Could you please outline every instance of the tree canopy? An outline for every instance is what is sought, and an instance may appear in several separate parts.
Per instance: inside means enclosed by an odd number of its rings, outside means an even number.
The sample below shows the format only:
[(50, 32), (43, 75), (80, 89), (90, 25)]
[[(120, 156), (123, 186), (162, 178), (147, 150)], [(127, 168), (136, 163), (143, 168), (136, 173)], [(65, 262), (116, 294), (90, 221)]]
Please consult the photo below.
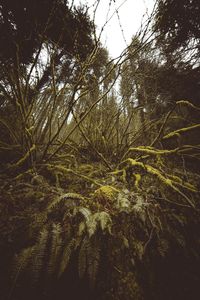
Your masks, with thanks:
[[(185, 0), (181, 1), (171, 0), (159, 0), (155, 20), (155, 28), (159, 34), (158, 41), (160, 41), (168, 52), (173, 51), (181, 47), (185, 48), (189, 48), (191, 51), (195, 48), (197, 52), (199, 52), (200, 30), (200, 6), (198, 0)], [(164, 42), (161, 41), (164, 39)]]
[(79, 8), (69, 7), (68, 1), (56, 0), (37, 0), (33, 1), (23, 0), (24, 1), (0, 0), (0, 23), (1, 63), (7, 63), (16, 61), (17, 59), (21, 62), (26, 64), (32, 61), (34, 53), (41, 47), (41, 43), (45, 42), (58, 45), (60, 49), (69, 55), (78, 55), (84, 59), (93, 45), (91, 34), (93, 27), (85, 9), (80, 7)]

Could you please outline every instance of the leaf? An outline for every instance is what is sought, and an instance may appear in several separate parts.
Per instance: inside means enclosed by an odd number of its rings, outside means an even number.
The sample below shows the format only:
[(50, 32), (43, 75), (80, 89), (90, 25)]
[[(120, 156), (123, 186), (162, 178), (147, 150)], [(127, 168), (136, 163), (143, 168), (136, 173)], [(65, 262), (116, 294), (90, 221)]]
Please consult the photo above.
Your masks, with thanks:
[(57, 265), (58, 258), (60, 254), (62, 247), (61, 248), (62, 243), (62, 239), (61, 235), (62, 229), (60, 224), (53, 224), (52, 228), (51, 237), (51, 241), (50, 254), (48, 268), (48, 275), (52, 275), (55, 272)]
[(89, 219), (86, 224), (87, 225), (87, 229), (89, 237), (92, 237), (94, 234), (96, 230), (98, 222), (97, 224), (97, 221), (95, 217), (95, 213), (94, 215), (92, 215)]
[(107, 212), (100, 212), (98, 215), (98, 219), (100, 222), (100, 226), (103, 232), (104, 232), (106, 228), (110, 228), (111, 224), (112, 224), (112, 220), (110, 216)]
[(130, 208), (131, 204), (130, 202), (124, 195), (120, 194), (118, 196), (117, 203), (117, 207), (120, 211), (127, 210)]
[(69, 201), (70, 199), (73, 200), (82, 200), (84, 199), (81, 194), (75, 193), (67, 193), (56, 197), (53, 202), (49, 205), (47, 209), (50, 211), (51, 211), (57, 207), (61, 202), (65, 201)]
[(87, 249), (88, 267), (88, 274), (90, 283), (90, 287), (93, 288), (94, 288), (95, 282), (96, 282), (96, 278), (100, 261), (100, 248), (97, 242), (97, 239), (95, 239), (95, 241), (91, 243), (91, 241), (88, 248)]
[(88, 249), (89, 242), (87, 238), (84, 238), (84, 240), (82, 242), (79, 253), (78, 263), (78, 267), (79, 277), (82, 278), (83, 278), (86, 272), (87, 264), (87, 247)]
[(85, 228), (86, 226), (84, 222), (81, 222), (79, 225), (78, 236), (82, 236), (83, 232), (84, 234)]
[(60, 263), (60, 265), (58, 273), (58, 277), (59, 277), (63, 274), (66, 269), (68, 264), (73, 250), (75, 245), (76, 240), (74, 239), (72, 239), (64, 248)]
[(87, 222), (88, 219), (89, 221), (90, 215), (91, 217), (91, 212), (88, 208), (84, 207), (79, 207), (75, 209), (75, 213), (76, 211), (75, 215), (77, 213), (81, 213)]

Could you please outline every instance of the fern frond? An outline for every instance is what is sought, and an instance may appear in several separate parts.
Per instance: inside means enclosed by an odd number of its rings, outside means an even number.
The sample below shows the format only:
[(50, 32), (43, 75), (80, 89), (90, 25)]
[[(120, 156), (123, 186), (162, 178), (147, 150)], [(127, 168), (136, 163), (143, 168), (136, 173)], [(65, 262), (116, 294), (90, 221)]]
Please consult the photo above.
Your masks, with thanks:
[(35, 247), (29, 247), (24, 249), (16, 256), (15, 256), (12, 268), (11, 277), (12, 282), (11, 285), (11, 289), (9, 295), (9, 299), (10, 299), (17, 282), (18, 279), (20, 275), (27, 267), (27, 266), (30, 262), (30, 261), (35, 249)]
[(51, 245), (49, 261), (48, 266), (48, 275), (50, 275), (50, 276), (55, 273), (57, 267), (57, 263), (58, 259), (62, 246), (62, 239), (61, 235), (62, 229), (60, 224), (53, 224), (53, 226), (51, 234)]
[(25, 270), (35, 249), (34, 247), (29, 247), (24, 249), (16, 256), (15, 256), (12, 268), (12, 275), (11, 277), (16, 281), (18, 276)]
[(158, 247), (158, 251), (160, 255), (160, 256), (165, 257), (169, 249), (169, 242), (165, 239), (162, 239), (158, 240), (158, 245), (157, 249)]
[(64, 272), (65, 271), (70, 260), (71, 255), (76, 245), (76, 240), (75, 238), (73, 239), (64, 247), (62, 255), (60, 261), (60, 265), (58, 271), (58, 277), (62, 277), (61, 276)]
[(95, 284), (100, 261), (100, 248), (96, 238), (92, 243), (91, 241), (87, 248), (87, 272), (89, 277), (90, 287), (93, 288), (94, 288)]
[(135, 242), (135, 246), (134, 244), (135, 252), (135, 253), (140, 260), (142, 260), (144, 253), (145, 248), (142, 242), (138, 240), (136, 241)]
[(103, 233), (104, 232), (107, 230), (110, 234), (111, 232), (112, 219), (108, 213), (103, 211), (104, 212), (99, 212), (92, 214), (86, 223), (88, 233), (89, 237), (92, 237), (95, 233), (98, 227), (99, 226)]
[(38, 282), (43, 270), (44, 260), (45, 256), (47, 252), (47, 244), (49, 237), (49, 231), (45, 228), (43, 228), (39, 236), (38, 241), (35, 247), (34, 256), (33, 258), (31, 267), (32, 271), (32, 275), (33, 283), (37, 283)]
[(87, 237), (85, 237), (82, 242), (81, 245), (79, 252), (78, 263), (78, 269), (79, 277), (82, 278), (83, 278), (86, 272), (87, 264), (87, 248), (89, 247), (89, 243), (90, 243)]
[(50, 211), (54, 210), (57, 206), (64, 201), (69, 200), (84, 200), (84, 197), (81, 195), (77, 193), (65, 193), (67, 194), (62, 194), (62, 195), (55, 198), (52, 203), (48, 206), (47, 210)]
[(111, 228), (112, 220), (110, 216), (107, 212), (102, 212), (94, 214), (96, 215), (96, 219), (100, 222), (100, 226), (103, 232), (107, 229), (109, 231), (111, 231)]
[(87, 230), (89, 237), (90, 238), (95, 234), (97, 227), (98, 223), (96, 219), (95, 214), (93, 215), (87, 220), (86, 224)]
[(126, 211), (130, 209), (131, 205), (130, 201), (128, 200), (126, 196), (121, 193), (118, 196), (116, 206), (119, 211)]
[(81, 235), (85, 232), (86, 226), (85, 222), (81, 222), (79, 225), (78, 236), (83, 236)]
[[(45, 212), (37, 213), (33, 215), (33, 227), (36, 223), (37, 225), (38, 226), (42, 227), (47, 220), (47, 215), (46, 210)], [(30, 230), (32, 229), (31, 227)]]
[(84, 220), (88, 221), (92, 213), (91, 212), (88, 208), (82, 206), (80, 207), (76, 207), (74, 210), (73, 214), (75, 215), (79, 213), (84, 217)]

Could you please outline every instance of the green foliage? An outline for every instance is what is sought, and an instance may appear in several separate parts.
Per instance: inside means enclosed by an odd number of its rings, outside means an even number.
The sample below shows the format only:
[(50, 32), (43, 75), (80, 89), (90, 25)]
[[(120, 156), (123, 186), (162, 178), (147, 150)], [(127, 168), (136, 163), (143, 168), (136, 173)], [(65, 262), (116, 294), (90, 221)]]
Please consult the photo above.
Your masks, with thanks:
[(62, 275), (66, 269), (68, 265), (71, 255), (74, 250), (76, 250), (77, 246), (78, 246), (80, 241), (79, 240), (74, 238), (68, 244), (63, 247), (62, 256), (61, 255), (60, 265), (58, 269), (58, 277), (62, 276)]
[[(41, 0), (31, 4), (29, 1), (24, 1), (17, 7), (11, 2), (6, 3), (1, 1), (1, 7), (0, 11), (1, 19), (0, 25), (2, 50), (1, 48), (1, 64), (10, 61), (13, 63), (17, 61), (16, 54), (18, 51), (18, 60), (22, 63), (29, 64), (32, 60), (32, 58), (41, 45), (41, 35), (45, 36), (45, 40), (51, 43), (57, 43), (68, 52), (73, 53), (74, 49), (73, 44), (76, 35), (79, 56), (85, 57), (86, 53), (85, 52), (91, 42), (90, 33), (91, 35), (92, 25), (83, 7), (78, 9), (70, 8), (67, 2), (51, 0), (49, 1)], [(71, 27), (70, 32), (65, 28)]]
[[(157, 10), (155, 21), (155, 29), (159, 32), (160, 36), (159, 35), (159, 40), (164, 39), (166, 44), (165, 49), (166, 47), (168, 51), (172, 51), (177, 49), (188, 44), (194, 39), (197, 45), (200, 37), (199, 26), (200, 21), (199, 14), (200, 8), (199, 1), (195, 0), (189, 1), (185, 0), (181, 2), (177, 1), (171, 1), (165, 0), (167, 1), (158, 1), (158, 5)], [(195, 48), (198, 50), (198, 47)]]
[[(8, 202), (14, 213), (9, 212), (10, 220), (8, 225), (5, 217), (8, 213), (1, 215), (3, 244), (8, 239), (18, 245), (13, 257), (10, 295), (14, 297), (23, 286), (23, 282), (37, 294), (44, 293), (49, 293), (67, 276), (71, 276), (72, 270), (76, 273), (78, 281), (88, 285), (90, 290), (97, 294), (101, 291), (101, 299), (113, 299), (120, 300), (126, 296), (126, 300), (155, 298), (165, 299), (158, 285), (157, 273), (154, 264), (158, 264), (158, 268), (164, 263), (169, 264), (174, 273), (180, 271), (173, 266), (173, 255), (177, 254), (184, 261), (190, 258), (195, 266), (200, 259), (197, 250), (200, 244), (196, 234), (199, 223), (199, 175), (187, 163), (188, 155), (199, 155), (199, 146), (192, 143), (163, 148), (158, 141), (167, 141), (174, 138), (165, 139), (165, 135), (170, 135), (170, 126), (165, 129), (170, 120), (168, 113), (163, 124), (150, 146), (132, 146), (123, 153), (123, 158), (116, 169), (109, 171), (99, 163), (79, 163), (80, 158), (71, 158), (76, 163), (69, 163), (58, 156), (50, 162), (39, 165), (37, 173), (31, 169), (16, 176), (10, 181), (4, 177), (0, 178), (3, 183), (1, 190), (1, 206), (6, 212)], [(180, 107), (185, 105), (195, 111), (199, 109), (185, 102), (176, 104)], [(168, 275), (168, 268), (163, 268)], [(176, 130), (182, 130), (180, 125)], [(144, 281), (148, 283), (145, 287)]]
[[(11, 277), (13, 281), (12, 289), (13, 289), (18, 279), (18, 277), (21, 273), (26, 268), (28, 263), (30, 262), (34, 249), (34, 247), (28, 247), (30, 248), (25, 248), (20, 254), (16, 255), (13, 262), (12, 273)], [(12, 290), (10, 291), (12, 292)]]
[(96, 282), (96, 278), (100, 261), (100, 249), (99, 247), (97, 238), (92, 239), (88, 239), (86, 236), (82, 241), (79, 253), (78, 262), (78, 270), (80, 278), (83, 278), (87, 271), (87, 273), (89, 278), (90, 286), (92, 288), (94, 288)]
[[(0, 254), (3, 276), (10, 279), (9, 286), (5, 293), (10, 299), (50, 299), (58, 296), (64, 291), (70, 298), (71, 281), (77, 290), (84, 285), (91, 297), (85, 298), (116, 300), (183, 299), (182, 286), (187, 286), (191, 296), (198, 276), (200, 258), (198, 250), (200, 245), (198, 234), (200, 220), (199, 215), (199, 113), (200, 109), (193, 99), (198, 99), (191, 93), (193, 85), (186, 92), (182, 87), (187, 86), (182, 79), (187, 77), (188, 72), (196, 75), (189, 78), (191, 82), (198, 79), (197, 72), (184, 63), (179, 71), (178, 64), (166, 66), (166, 60), (157, 58), (161, 52), (155, 51), (154, 42), (145, 43), (143, 38), (135, 37), (127, 50), (117, 63), (109, 60), (109, 55), (98, 42), (93, 49), (91, 25), (86, 13), (80, 9), (68, 11), (65, 1), (53, 1), (59, 14), (50, 16), (50, 25), (29, 50), (29, 55), (22, 57), (23, 43), (16, 45), (16, 66), (2, 74), (0, 85), (0, 160), (4, 173), (0, 173)], [(63, 30), (63, 36), (55, 36), (55, 31), (48, 32), (56, 20), (60, 24), (75, 24), (72, 29)], [(9, 14), (18, 25), (19, 20), (15, 20), (16, 9), (9, 3), (13, 15), (7, 12), (0, 20), (0, 27)], [(27, 31), (32, 33), (32, 28), (39, 17), (44, 18), (42, 13), (34, 18)], [(39, 53), (27, 68), (27, 63), (37, 49)], [(120, 74), (120, 90), (114, 89), (114, 84)], [(19, 28), (12, 28), (11, 33), (16, 41), (15, 31)], [(47, 62), (42, 57), (45, 51), (48, 55)], [(11, 112), (18, 121), (10, 120)], [(3, 162), (8, 150), (10, 155)], [(0, 5), (0, 13), (5, 8)], [(69, 35), (69, 43), (64, 39)], [(181, 280), (182, 273), (187, 277)], [(7, 270), (12, 269), (10, 277)], [(50, 5), (45, 13), (49, 14)], [(27, 22), (26, 12), (23, 16)]]
[[(141, 263), (145, 268), (148, 264), (150, 271), (153, 266), (149, 261), (157, 255), (162, 259), (167, 259), (173, 249), (177, 247), (178, 251), (186, 251), (187, 255), (192, 255), (190, 242), (184, 232), (193, 221), (198, 222), (198, 214), (195, 209), (187, 213), (188, 208), (167, 199), (174, 196), (170, 189), (165, 189), (162, 196), (158, 196), (152, 185), (146, 192), (140, 190), (145, 184), (142, 174), (139, 190), (121, 188), (121, 182), (115, 182), (116, 186), (108, 185), (102, 186), (87, 197), (74, 193), (61, 193), (61, 195), (54, 194), (45, 206), (46, 216), (41, 223), (40, 218), (34, 219), (38, 224), (32, 234), (37, 234), (37, 238), (33, 240), (33, 245), (22, 249), (14, 259), (13, 266), (14, 279), (12, 281), (12, 287), (11, 294), (15, 294), (18, 284), (22, 284), (24, 276), (29, 275), (32, 288), (38, 286), (42, 282), (54, 282), (61, 279), (69, 272), (71, 264), (77, 271), (81, 280), (87, 279), (91, 289), (98, 290), (99, 288), (103, 291), (105, 299), (120, 299), (125, 296), (129, 299), (145, 299), (142, 285), (141, 276), (148, 276), (139, 272)], [(129, 159), (129, 162), (135, 161), (132, 167), (138, 167), (137, 172), (146, 170), (150, 177), (154, 174), (149, 171), (148, 165)], [(124, 162), (123, 166), (131, 177), (129, 165)], [(36, 183), (44, 188), (44, 181), (40, 179)], [(173, 177), (172, 181), (178, 183), (178, 178)], [(105, 275), (104, 264), (109, 268)], [(102, 204), (102, 197), (109, 205)], [(161, 171), (158, 169), (156, 173), (159, 177)], [(155, 189), (158, 184), (154, 180)], [(32, 183), (36, 184), (35, 180), (31, 179)], [(34, 186), (28, 184), (29, 189)], [(38, 195), (33, 193), (32, 197)]]
[(63, 195), (59, 196), (51, 203), (50, 204), (48, 208), (48, 211), (52, 211), (53, 210), (58, 206), (62, 203), (60, 202), (69, 202), (69, 205), (71, 201), (69, 200), (75, 200), (76, 203), (79, 200), (84, 200), (84, 196), (83, 198), (80, 194), (74, 193), (67, 193), (65, 194), (61, 194)]

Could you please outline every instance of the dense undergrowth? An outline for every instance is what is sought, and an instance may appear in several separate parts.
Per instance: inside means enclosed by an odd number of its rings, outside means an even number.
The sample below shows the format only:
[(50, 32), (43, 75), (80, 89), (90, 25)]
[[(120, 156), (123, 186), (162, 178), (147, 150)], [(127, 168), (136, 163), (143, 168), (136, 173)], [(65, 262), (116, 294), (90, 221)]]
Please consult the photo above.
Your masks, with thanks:
[(182, 154), (191, 153), (192, 146), (172, 149), (158, 149), (148, 146), (131, 148), (125, 153), (123, 161), (109, 170), (99, 162), (76, 161), (75, 156), (71, 155), (67, 162), (59, 157), (51, 162), (38, 166), (37, 172), (30, 169), (13, 176), (1, 175), (1, 222), (1, 291), (3, 299), (63, 299), (67, 295), (73, 299), (196, 299), (199, 283), (199, 267), (200, 259), (198, 250), (200, 246), (199, 231), (199, 174), (191, 169), (189, 163), (186, 169)]
[[(118, 10), (126, 1), (117, 8), (117, 1), (108, 1), (107, 19), (98, 36), (94, 22), (97, 8), (101, 1), (93, 1), (94, 15), (92, 21), (87, 6), (75, 7), (75, 1), (47, 0), (23, 1), (0, 1), (0, 37), (3, 47), (0, 52), (0, 258), (0, 299), (5, 300), (193, 300), (199, 299), (200, 273), (200, 201), (200, 180), (199, 65), (199, 27), (198, 18), (175, 18), (172, 32), (163, 39), (167, 31), (160, 26), (168, 20), (158, 16), (166, 13), (174, 1), (163, 1), (170, 4), (156, 12), (156, 3), (152, 13), (127, 47), (118, 58), (112, 59), (100, 41), (105, 27), (116, 14), (123, 34)], [(180, 43), (173, 54), (165, 50), (175, 33), (180, 33)], [(185, 45), (182, 19), (188, 19), (194, 34), (187, 31), (185, 37), (189, 38), (188, 49)], [(185, 12), (198, 12), (199, 4), (194, 0), (183, 6)], [(152, 23), (158, 22), (156, 30)]]

